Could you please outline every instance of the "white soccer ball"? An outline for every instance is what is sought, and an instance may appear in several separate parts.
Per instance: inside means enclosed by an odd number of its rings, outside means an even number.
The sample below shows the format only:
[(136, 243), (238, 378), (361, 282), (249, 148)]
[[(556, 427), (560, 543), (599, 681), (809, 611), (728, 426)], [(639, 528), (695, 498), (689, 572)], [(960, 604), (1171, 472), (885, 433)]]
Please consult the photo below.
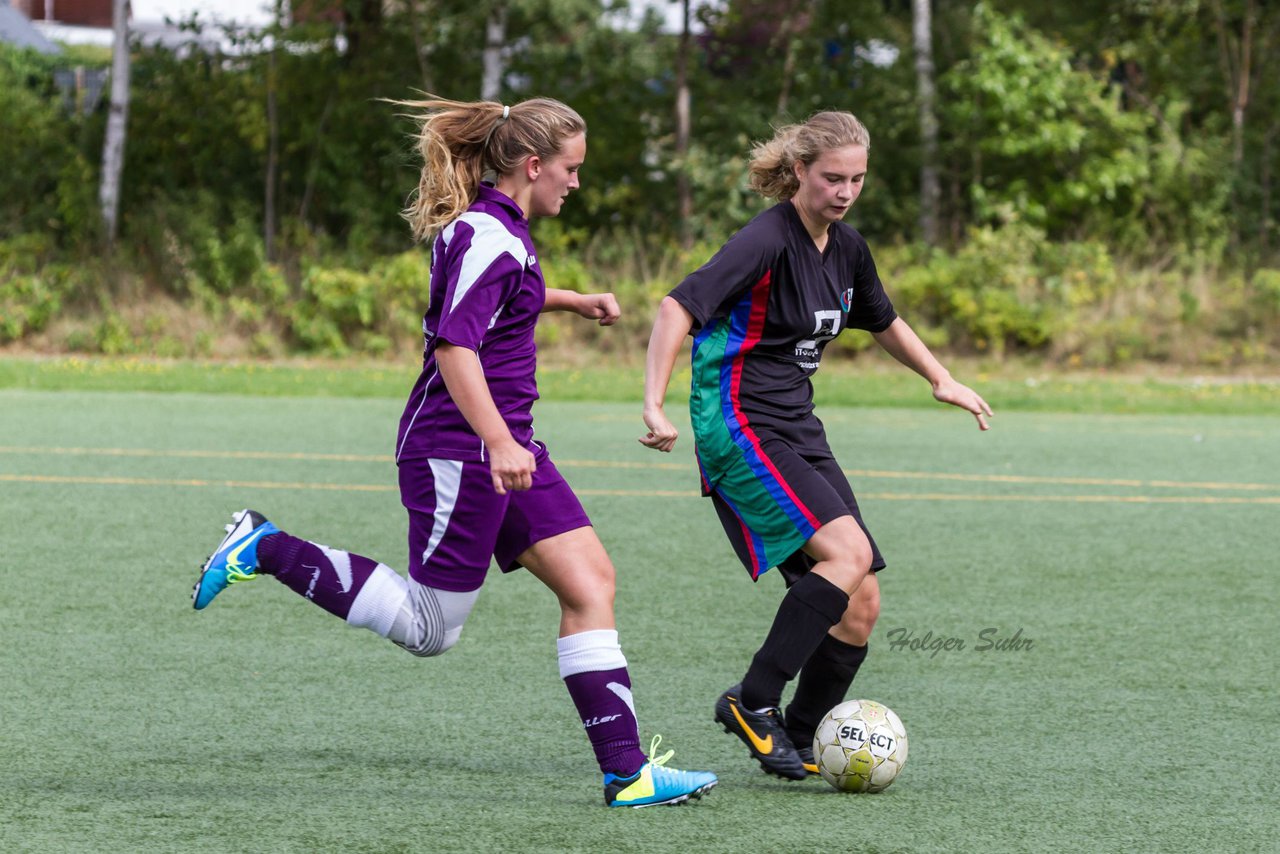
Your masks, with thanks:
[(867, 700), (853, 700), (842, 703), (828, 712), (817, 727), (812, 749), (820, 774), (837, 790), (849, 792), (880, 792), (892, 783), (906, 762), (908, 751), (908, 738), (902, 722), (894, 712), (882, 704)]

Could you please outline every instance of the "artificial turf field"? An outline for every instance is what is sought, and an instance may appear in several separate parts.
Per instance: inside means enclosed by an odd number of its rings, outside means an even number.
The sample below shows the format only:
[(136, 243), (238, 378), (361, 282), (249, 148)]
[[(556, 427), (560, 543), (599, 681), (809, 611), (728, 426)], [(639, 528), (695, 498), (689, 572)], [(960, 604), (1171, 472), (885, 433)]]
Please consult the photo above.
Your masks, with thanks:
[[(605, 810), (590, 750), (555, 667), (556, 602), (528, 575), (491, 576), (457, 648), (439, 659), (417, 660), (369, 633), (348, 628), (269, 579), (227, 590), (207, 612), (191, 611), (189, 588), (231, 511), (251, 505), (291, 532), (405, 567), (404, 523), (389, 455), (401, 401), (0, 390), (0, 849), (7, 852), (886, 851), (1275, 851), (1280, 845), (1280, 712), (1276, 648), (1280, 647), (1280, 418), (1261, 416), (1124, 416), (998, 413), (993, 431), (980, 435), (967, 415), (946, 409), (820, 409), (885, 557), (882, 617), (852, 694), (882, 701), (901, 714), (910, 735), (910, 762), (884, 795), (839, 795), (818, 779), (789, 784), (765, 776), (711, 720), (714, 698), (743, 672), (781, 596), (776, 573), (753, 586), (730, 552), (707, 501), (697, 497), (689, 443), (665, 457), (640, 447), (637, 405), (540, 402), (536, 428), (583, 499), (619, 570), (618, 616), (645, 737), (660, 731), (677, 767), (716, 770), (721, 784), (699, 804), (673, 809)], [(981, 650), (983, 637), (1014, 640), (1020, 648)], [(907, 634), (924, 646), (893, 648)]]

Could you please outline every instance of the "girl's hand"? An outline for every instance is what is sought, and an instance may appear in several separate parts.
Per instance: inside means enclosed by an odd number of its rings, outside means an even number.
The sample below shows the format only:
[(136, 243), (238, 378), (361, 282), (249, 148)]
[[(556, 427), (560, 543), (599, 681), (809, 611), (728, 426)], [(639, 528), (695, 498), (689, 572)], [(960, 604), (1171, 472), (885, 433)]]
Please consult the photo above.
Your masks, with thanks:
[(600, 326), (611, 326), (620, 318), (620, 307), (613, 293), (600, 293), (598, 294), (582, 294), (576, 310), (584, 318), (597, 320)]
[(985, 431), (991, 428), (985, 418), (993, 416), (992, 410), (982, 397), (968, 387), (949, 377), (933, 387), (933, 394), (936, 400), (953, 405), (971, 412), (977, 420), (980, 430)]
[(646, 435), (639, 437), (638, 441), (647, 447), (660, 451), (670, 453), (678, 438), (679, 434), (677, 429), (666, 416), (662, 407), (645, 407), (643, 418), (649, 431)]
[(495, 491), (501, 496), (510, 491), (524, 491), (531, 488), (533, 475), (536, 469), (535, 457), (531, 452), (517, 444), (513, 439), (509, 442), (489, 447), (489, 459), (492, 480)]

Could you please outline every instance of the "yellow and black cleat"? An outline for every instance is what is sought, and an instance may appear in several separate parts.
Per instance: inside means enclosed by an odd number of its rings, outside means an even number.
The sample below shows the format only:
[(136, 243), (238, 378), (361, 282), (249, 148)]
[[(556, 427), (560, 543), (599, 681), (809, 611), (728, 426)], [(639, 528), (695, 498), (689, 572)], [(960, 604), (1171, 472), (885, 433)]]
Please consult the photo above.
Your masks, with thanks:
[(796, 780), (806, 778), (809, 774), (796, 748), (785, 731), (781, 711), (774, 707), (761, 712), (755, 712), (744, 707), (740, 701), (741, 685), (735, 685), (720, 696), (715, 706), (715, 720), (723, 726), (726, 732), (736, 735), (747, 747), (766, 772), (787, 779)]

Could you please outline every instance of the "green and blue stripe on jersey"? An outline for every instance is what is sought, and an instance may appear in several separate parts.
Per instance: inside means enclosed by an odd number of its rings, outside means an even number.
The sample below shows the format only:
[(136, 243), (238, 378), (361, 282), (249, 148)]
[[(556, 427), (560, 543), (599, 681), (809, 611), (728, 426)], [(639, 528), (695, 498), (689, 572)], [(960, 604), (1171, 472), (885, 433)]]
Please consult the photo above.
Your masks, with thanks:
[(698, 332), (693, 343), (690, 409), (697, 456), (705, 493), (715, 492), (733, 511), (741, 524), (751, 559), (751, 574), (754, 579), (792, 554), (811, 538), (821, 524), (783, 477), (767, 453), (741, 402), (741, 387), (744, 365), (763, 334), (772, 278), (768, 270), (724, 317), (707, 322)]

